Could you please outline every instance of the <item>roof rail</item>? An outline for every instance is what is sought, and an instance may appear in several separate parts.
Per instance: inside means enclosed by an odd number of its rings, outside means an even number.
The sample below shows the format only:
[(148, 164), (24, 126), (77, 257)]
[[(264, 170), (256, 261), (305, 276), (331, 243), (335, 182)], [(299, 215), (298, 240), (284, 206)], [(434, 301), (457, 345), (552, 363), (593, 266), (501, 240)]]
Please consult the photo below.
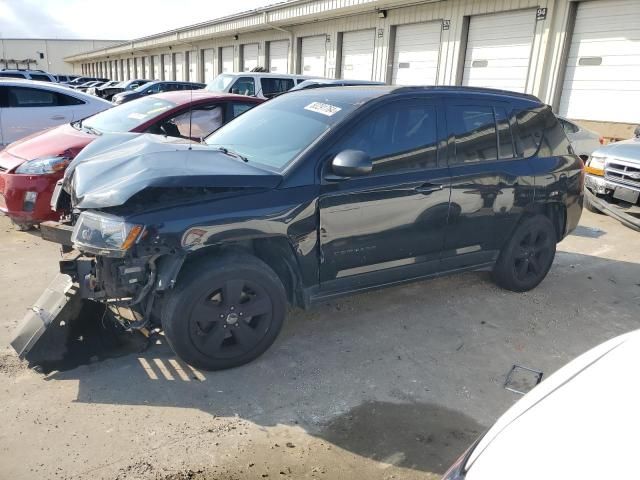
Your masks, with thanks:
[(457, 86), (447, 86), (443, 85), (441, 86), (402, 86), (393, 90), (394, 93), (399, 93), (415, 91), (435, 90), (467, 92), (496, 94), (507, 95), (535, 101), (540, 102), (542, 101), (534, 95), (506, 90), (483, 87)]

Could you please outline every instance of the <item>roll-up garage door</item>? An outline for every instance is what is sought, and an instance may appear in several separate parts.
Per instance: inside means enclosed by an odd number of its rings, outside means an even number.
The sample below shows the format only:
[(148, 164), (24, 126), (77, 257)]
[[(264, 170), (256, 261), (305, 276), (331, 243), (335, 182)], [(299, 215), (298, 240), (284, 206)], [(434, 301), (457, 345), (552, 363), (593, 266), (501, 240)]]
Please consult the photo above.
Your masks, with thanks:
[(228, 73), (233, 72), (234, 68), (234, 47), (231, 46), (227, 47), (221, 47), (221, 73)]
[(375, 33), (375, 29), (350, 32), (344, 32), (342, 35), (342, 47), (341, 78), (347, 79), (366, 80), (372, 80), (373, 76), (373, 64)]
[(161, 79), (161, 67), (160, 56), (155, 54), (152, 58), (153, 70), (153, 79), (157, 80)]
[(163, 54), (163, 80), (173, 80), (173, 64), (171, 56), (171, 54)]
[(321, 36), (306, 37), (301, 39), (301, 74), (310, 76), (325, 77), (326, 50), (326, 37), (323, 35)]
[(273, 41), (269, 43), (269, 68), (271, 72), (282, 73), (288, 73), (288, 56), (289, 42), (285, 40), (283, 41)]
[(136, 58), (135, 57), (136, 71), (136, 77), (140, 79), (145, 78), (144, 76), (143, 63), (143, 59), (140, 57)]
[(212, 81), (215, 77), (214, 62), (214, 49), (206, 49), (203, 51), (204, 75), (204, 82), (208, 82)]
[(530, 61), (536, 18), (536, 10), (520, 10), (511, 12), (474, 16), (470, 19), (463, 78), (463, 85), (494, 88), (521, 92), (525, 92)]
[(151, 67), (150, 62), (150, 57), (143, 57), (142, 62), (143, 60), (144, 68), (144, 78), (147, 79), (153, 79)]
[(392, 84), (403, 85), (432, 85), (437, 83), (437, 79), (442, 27), (440, 22), (423, 23), (397, 26), (395, 36)]
[(242, 59), (242, 63), (241, 70), (247, 72), (258, 66), (258, 44), (247, 44), (242, 46), (242, 53), (243, 51)]
[(188, 62), (189, 67), (188, 72), (188, 80), (193, 82), (198, 81), (197, 64), (197, 51), (188, 51)]
[(567, 63), (559, 109), (561, 115), (575, 119), (640, 124), (640, 2), (636, 0), (594, 0), (578, 4), (577, 13)]
[(182, 53), (176, 53), (175, 56), (175, 80), (178, 81), (183, 81), (185, 80), (184, 69), (184, 54)]

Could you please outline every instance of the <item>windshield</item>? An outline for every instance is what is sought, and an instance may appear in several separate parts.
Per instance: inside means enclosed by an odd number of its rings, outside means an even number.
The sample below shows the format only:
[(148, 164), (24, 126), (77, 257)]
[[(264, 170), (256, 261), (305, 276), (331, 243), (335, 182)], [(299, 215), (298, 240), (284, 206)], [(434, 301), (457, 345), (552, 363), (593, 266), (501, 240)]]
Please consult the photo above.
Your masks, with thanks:
[(251, 162), (255, 162), (278, 171), (283, 169), (318, 138), (352, 111), (359, 106), (352, 102), (352, 98), (341, 94), (329, 96), (318, 91), (302, 91), (295, 93), (283, 95), (250, 110), (215, 132), (206, 139), (205, 143), (238, 154)]
[(210, 91), (221, 92), (225, 92), (234, 78), (233, 75), (220, 74), (211, 82), (206, 86), (206, 90)]
[(99, 113), (86, 119), (82, 122), (82, 126), (96, 130), (100, 133), (117, 133), (128, 132), (142, 124), (175, 107), (175, 103), (164, 100), (151, 97), (147, 97), (136, 100), (109, 109)]

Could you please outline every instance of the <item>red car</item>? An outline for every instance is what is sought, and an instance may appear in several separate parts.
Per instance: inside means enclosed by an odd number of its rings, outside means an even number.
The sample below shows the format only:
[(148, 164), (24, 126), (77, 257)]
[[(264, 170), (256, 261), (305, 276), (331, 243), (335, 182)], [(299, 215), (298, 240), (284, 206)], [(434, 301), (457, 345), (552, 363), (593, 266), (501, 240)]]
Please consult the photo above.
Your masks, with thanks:
[(65, 168), (85, 146), (104, 133), (125, 132), (160, 134), (194, 140), (200, 140), (243, 112), (264, 101), (258, 98), (216, 93), (198, 90), (169, 92), (142, 98), (99, 113), (88, 118), (41, 132), (11, 144), (0, 152), (0, 211), (10, 217), (17, 229), (27, 229), (45, 220), (57, 220), (60, 214), (51, 210), (50, 201), (56, 182), (63, 176)]

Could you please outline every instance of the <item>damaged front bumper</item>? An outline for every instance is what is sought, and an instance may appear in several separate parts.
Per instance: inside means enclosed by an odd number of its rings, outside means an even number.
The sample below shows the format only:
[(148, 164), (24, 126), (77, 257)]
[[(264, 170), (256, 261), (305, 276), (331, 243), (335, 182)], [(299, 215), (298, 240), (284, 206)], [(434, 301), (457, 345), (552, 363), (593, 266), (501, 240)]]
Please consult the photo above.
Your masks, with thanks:
[[(20, 357), (33, 364), (61, 359), (65, 353), (65, 345), (69, 335), (69, 325), (75, 322), (100, 321), (100, 318), (91, 318), (105, 313), (127, 330), (139, 330), (146, 331), (159, 326), (159, 315), (154, 313), (165, 289), (172, 287), (183, 260), (179, 255), (156, 255), (139, 257), (131, 255), (121, 258), (110, 258), (83, 252), (73, 247), (71, 240), (71, 227), (55, 222), (47, 222), (43, 227), (42, 232), (45, 239), (61, 244), (66, 251), (59, 262), (60, 272), (24, 317), (11, 344)], [(101, 307), (84, 309), (88, 313), (80, 318), (82, 308), (88, 304)]]
[(637, 189), (615, 183), (601, 177), (587, 174), (585, 184), (585, 195), (590, 203), (599, 210), (617, 220), (626, 226), (640, 232), (640, 208), (637, 198), (634, 205), (624, 202), (609, 201), (614, 200), (613, 193), (618, 189), (625, 189), (630, 192), (637, 191)]

